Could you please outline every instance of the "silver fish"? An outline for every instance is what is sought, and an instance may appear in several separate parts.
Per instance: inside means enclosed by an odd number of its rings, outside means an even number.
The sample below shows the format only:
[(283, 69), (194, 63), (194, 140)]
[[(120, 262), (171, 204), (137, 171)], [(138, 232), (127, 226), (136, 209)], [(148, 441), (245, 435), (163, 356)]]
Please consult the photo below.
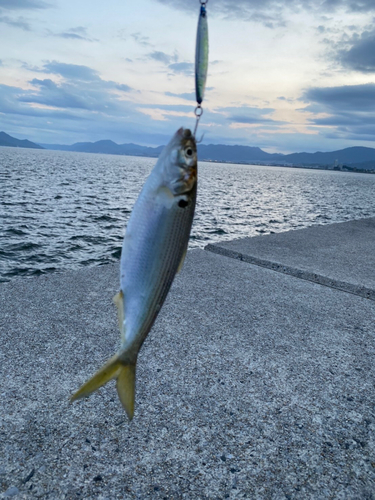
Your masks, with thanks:
[(196, 98), (198, 104), (200, 105), (203, 100), (206, 83), (208, 67), (209, 41), (208, 43), (208, 29), (207, 14), (205, 5), (201, 5), (200, 15), (198, 23), (196, 45), (195, 70), (195, 76)]
[(119, 326), (121, 334), (121, 345), (119, 351), (89, 380), (72, 396), (71, 401), (85, 397), (112, 379), (116, 379), (118, 395), (129, 419), (133, 419), (135, 394), (135, 373), (138, 353), (154, 322), (165, 300), (176, 273), (182, 266), (186, 252), (195, 208), (197, 188), (197, 159), (196, 142), (190, 130), (180, 128), (162, 152), (154, 168), (146, 181), (133, 209), (125, 234), (122, 251), (120, 271), (120, 291), (114, 298), (118, 313)]

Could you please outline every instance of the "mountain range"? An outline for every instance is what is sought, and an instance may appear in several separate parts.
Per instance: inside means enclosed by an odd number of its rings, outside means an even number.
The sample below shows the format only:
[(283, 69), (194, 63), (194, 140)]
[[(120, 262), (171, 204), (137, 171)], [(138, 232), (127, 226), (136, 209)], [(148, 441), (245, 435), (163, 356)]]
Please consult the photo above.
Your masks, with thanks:
[[(220, 162), (247, 163), (255, 162), (265, 164), (312, 166), (322, 166), (345, 165), (351, 168), (369, 170), (375, 170), (375, 149), (364, 147), (352, 147), (330, 152), (279, 154), (270, 154), (257, 147), (242, 146), (236, 145), (232, 146), (219, 144), (212, 144), (208, 145), (198, 144), (198, 155), (200, 160)], [(164, 146), (148, 147), (131, 143), (123, 144), (117, 144), (110, 140), (103, 140), (95, 142), (81, 142), (70, 145), (50, 144), (36, 144), (27, 140), (20, 140), (10, 136), (4, 132), (0, 132), (0, 146), (7, 146), (68, 151), (94, 153), (139, 156), (158, 157)]]
[[(333, 166), (336, 162), (339, 166), (343, 164), (356, 168), (370, 170), (375, 168), (375, 149), (364, 147), (352, 147), (330, 152), (279, 154), (270, 154), (257, 147), (215, 144), (208, 145), (198, 144), (198, 155), (200, 160), (220, 162), (246, 163), (257, 162), (267, 164)], [(127, 144), (118, 144), (109, 140), (102, 140), (93, 143), (89, 142), (76, 143), (72, 145), (42, 144), (43, 148), (71, 151), (94, 153), (128, 155), (139, 156), (158, 157), (163, 147), (146, 147), (131, 143)]]
[(0, 146), (16, 147), (27, 148), (40, 149), (44, 149), (43, 147), (28, 140), (20, 140), (13, 137), (9, 135), (4, 132), (0, 132)]

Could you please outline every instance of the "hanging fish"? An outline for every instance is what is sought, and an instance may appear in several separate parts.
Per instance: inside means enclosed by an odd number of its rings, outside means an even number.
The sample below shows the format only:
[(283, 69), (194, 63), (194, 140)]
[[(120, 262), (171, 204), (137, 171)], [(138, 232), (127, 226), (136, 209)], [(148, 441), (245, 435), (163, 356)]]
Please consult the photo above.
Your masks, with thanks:
[(196, 49), (195, 72), (196, 99), (199, 106), (203, 101), (208, 69), (208, 56), (209, 50), (207, 12), (204, 2), (201, 6), (197, 32)]
[(119, 398), (130, 420), (134, 413), (135, 385), (135, 373), (138, 353), (154, 322), (165, 300), (176, 273), (182, 266), (186, 252), (195, 208), (197, 188), (197, 165), (196, 142), (189, 129), (180, 128), (162, 152), (156, 164), (146, 182), (135, 204), (127, 227), (122, 250), (120, 273), (120, 292), (113, 298), (118, 310), (119, 327), (121, 334), (121, 345), (119, 351), (88, 381), (72, 396), (71, 401), (85, 397), (112, 379), (116, 379)]

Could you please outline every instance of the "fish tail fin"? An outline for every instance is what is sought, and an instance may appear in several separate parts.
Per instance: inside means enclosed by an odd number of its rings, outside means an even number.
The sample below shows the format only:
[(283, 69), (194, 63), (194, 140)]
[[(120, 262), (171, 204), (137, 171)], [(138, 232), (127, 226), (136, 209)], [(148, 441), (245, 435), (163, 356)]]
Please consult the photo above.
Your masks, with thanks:
[(117, 391), (121, 402), (128, 416), (129, 420), (132, 420), (134, 413), (135, 387), (135, 376), (136, 362), (129, 364), (123, 364), (118, 354), (116, 354), (98, 371), (85, 383), (81, 386), (77, 392), (71, 397), (70, 402), (86, 397), (113, 379), (117, 379)]
[(134, 364), (122, 365), (120, 372), (117, 378), (117, 384), (116, 384), (118, 395), (123, 406), (128, 416), (129, 420), (132, 420), (134, 414), (135, 396), (135, 383), (136, 361)]

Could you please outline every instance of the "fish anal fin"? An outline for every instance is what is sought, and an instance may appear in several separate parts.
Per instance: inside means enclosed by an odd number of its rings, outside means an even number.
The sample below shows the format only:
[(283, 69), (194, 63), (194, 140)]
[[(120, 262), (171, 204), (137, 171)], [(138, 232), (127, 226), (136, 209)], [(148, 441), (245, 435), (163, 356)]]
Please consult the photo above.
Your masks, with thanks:
[(122, 365), (117, 354), (116, 354), (98, 371), (85, 383), (81, 386), (79, 390), (71, 397), (70, 402), (89, 396), (93, 392), (95, 391), (108, 382), (119, 375)]
[(135, 381), (136, 363), (133, 364), (123, 365), (117, 378), (117, 389), (118, 395), (123, 406), (128, 416), (129, 420), (132, 420), (134, 414), (135, 396)]

